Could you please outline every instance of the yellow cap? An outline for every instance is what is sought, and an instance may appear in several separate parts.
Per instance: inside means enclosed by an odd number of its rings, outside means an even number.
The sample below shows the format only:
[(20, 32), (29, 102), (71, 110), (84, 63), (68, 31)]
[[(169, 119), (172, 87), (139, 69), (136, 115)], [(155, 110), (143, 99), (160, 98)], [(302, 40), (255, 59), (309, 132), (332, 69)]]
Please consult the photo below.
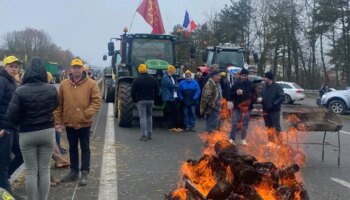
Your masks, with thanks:
[(83, 61), (80, 59), (73, 59), (71, 62), (71, 66), (82, 66), (83, 68), (84, 64), (83, 66)]
[(227, 75), (226, 72), (222, 72), (221, 71), (220, 76), (226, 76)]
[(147, 73), (147, 66), (144, 64), (140, 64), (138, 68), (139, 73)]
[(53, 79), (53, 77), (51, 73), (49, 72), (47, 72), (47, 76), (49, 84)]
[(189, 74), (187, 73), (191, 74), (193, 73), (189, 70), (187, 70), (186, 69), (185, 74)]
[(21, 63), (18, 58), (17, 58), (14, 56), (8, 56), (6, 57), (5, 57), (3, 61), (4, 65), (5, 66), (12, 63), (16, 62)]
[(89, 71), (89, 67), (85, 65), (83, 65), (84, 72), (85, 71)]
[(176, 72), (176, 68), (174, 66), (170, 65), (168, 65), (168, 67), (167, 71), (171, 73), (175, 73)]

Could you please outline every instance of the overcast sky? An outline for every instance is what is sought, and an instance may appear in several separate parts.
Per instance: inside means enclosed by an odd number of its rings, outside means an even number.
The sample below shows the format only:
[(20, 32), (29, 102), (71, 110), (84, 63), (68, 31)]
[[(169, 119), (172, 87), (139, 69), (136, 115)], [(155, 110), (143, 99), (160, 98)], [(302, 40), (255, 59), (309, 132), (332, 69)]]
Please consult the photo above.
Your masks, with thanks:
[[(107, 43), (111, 37), (121, 35), (124, 26), (129, 27), (140, 0), (71, 0), (67, 1), (39, 0), (0, 0), (0, 30), (1, 44), (5, 33), (16, 30), (22, 30), (28, 27), (45, 30), (51, 37), (53, 41), (64, 49), (70, 49), (76, 56), (80, 56), (91, 64), (99, 66), (106, 66), (109, 64), (102, 60), (102, 55), (106, 53), (107, 49)], [(178, 24), (182, 24), (184, 18), (185, 10), (188, 10), (190, 17), (200, 24), (204, 22), (211, 13), (218, 11), (231, 1), (229, 0), (158, 0), (162, 15), (164, 26), (167, 33), (171, 32), (174, 25)], [(151, 27), (145, 22), (141, 16), (137, 13), (130, 33), (151, 33)]]

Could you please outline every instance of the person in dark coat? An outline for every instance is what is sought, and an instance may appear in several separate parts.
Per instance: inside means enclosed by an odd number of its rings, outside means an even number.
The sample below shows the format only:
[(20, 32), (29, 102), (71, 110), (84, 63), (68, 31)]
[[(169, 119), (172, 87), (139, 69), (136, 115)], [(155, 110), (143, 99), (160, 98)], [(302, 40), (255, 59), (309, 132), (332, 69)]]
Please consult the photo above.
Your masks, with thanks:
[(185, 79), (180, 82), (179, 87), (179, 97), (183, 105), (183, 116), (186, 131), (190, 131), (195, 132), (195, 127), (196, 117), (195, 119), (196, 112), (196, 108), (199, 102), (199, 99), (201, 92), (199, 85), (196, 81), (191, 78), (192, 73), (188, 69), (185, 73)]
[(247, 145), (246, 139), (250, 116), (250, 111), (252, 102), (255, 95), (255, 89), (254, 85), (248, 78), (249, 73), (247, 69), (242, 69), (240, 73), (240, 80), (236, 82), (233, 86), (231, 90), (231, 98), (230, 98), (233, 102), (234, 106), (233, 111), (232, 123), (232, 127), (230, 135), (230, 142), (235, 144), (236, 133), (237, 133), (240, 120), (243, 122), (243, 126), (241, 130), (241, 142), (243, 145)]
[(262, 90), (261, 95), (261, 99), (258, 99), (258, 101), (261, 101), (263, 109), (265, 126), (268, 128), (268, 139), (270, 143), (267, 145), (270, 145), (277, 142), (282, 144), (282, 138), (280, 133), (281, 131), (280, 119), (281, 109), (281, 105), (284, 100), (284, 92), (282, 87), (278, 83), (274, 82), (273, 73), (271, 72), (265, 72), (264, 79), (265, 85)]
[(169, 131), (172, 132), (182, 132), (183, 130), (180, 125), (179, 122), (178, 117), (179, 119), (178, 104), (179, 99), (178, 96), (178, 83), (176, 79), (173, 75), (176, 73), (176, 69), (173, 65), (169, 65), (167, 71), (164, 75), (161, 81), (162, 100), (166, 103), (166, 107), (168, 116), (168, 123)]
[(23, 77), (21, 86), (17, 88), (10, 102), (7, 112), (7, 117), (12, 126), (19, 127), (19, 140), (20, 146), (23, 156), (26, 169), (26, 175), (25, 182), (28, 199), (47, 199), (50, 187), (50, 163), (53, 152), (55, 141), (54, 117), (53, 112), (59, 104), (57, 89), (52, 85), (48, 84), (47, 73), (42, 60), (38, 57), (33, 57)]
[(220, 80), (220, 84), (222, 91), (222, 95), (223, 97), (227, 102), (230, 98), (230, 83), (227, 77), (227, 73), (225, 72), (221, 72), (220, 74), (221, 78)]
[(152, 112), (154, 105), (154, 101), (156, 97), (159, 93), (159, 88), (158, 83), (154, 76), (147, 74), (147, 67), (145, 64), (141, 64), (138, 68), (140, 75), (133, 80), (131, 91), (131, 95), (133, 100), (136, 104), (138, 109), (140, 121), (141, 132), (141, 136), (140, 141), (147, 141), (148, 139), (152, 139), (152, 133), (153, 135), (152, 126), (153, 126), (152, 119)]
[(6, 116), (7, 108), (8, 110), (9, 103), (16, 89), (16, 83), (14, 77), (18, 74), (20, 62), (15, 56), (9, 56), (4, 59), (4, 67), (0, 67), (0, 187), (12, 193), (10, 184), (8, 180), (9, 172), (9, 168), (11, 163), (11, 159), (10, 157), (13, 139), (13, 138), (17, 131), (16, 127), (12, 125), (9, 122)]

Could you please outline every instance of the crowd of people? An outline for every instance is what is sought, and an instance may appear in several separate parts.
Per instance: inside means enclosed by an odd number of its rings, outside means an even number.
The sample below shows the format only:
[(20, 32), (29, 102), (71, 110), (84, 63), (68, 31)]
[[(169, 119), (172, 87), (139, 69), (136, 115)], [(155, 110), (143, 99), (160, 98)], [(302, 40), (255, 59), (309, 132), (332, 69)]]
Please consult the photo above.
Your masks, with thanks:
[[(70, 74), (66, 79), (62, 81), (58, 89), (49, 84), (51, 78), (45, 69), (43, 60), (39, 57), (34, 57), (20, 80), (16, 80), (21, 63), (15, 56), (9, 56), (4, 59), (4, 67), (0, 67), (0, 187), (13, 194), (9, 178), (20, 165), (24, 162), (26, 173), (25, 185), (28, 199), (47, 199), (50, 187), (56, 182), (50, 175), (50, 167), (51, 159), (55, 160), (55, 167), (70, 167), (69, 173), (60, 179), (61, 183), (79, 180), (78, 184), (85, 187), (88, 183), (88, 177), (90, 170), (90, 131), (93, 121), (93, 116), (101, 107), (100, 91), (95, 81), (90, 77), (82, 60), (77, 58), (71, 61)], [(152, 140), (153, 134), (152, 111), (157, 97), (160, 93), (164, 104), (170, 132), (196, 132), (196, 117), (204, 117), (206, 124), (205, 131), (211, 133), (219, 129), (222, 123), (220, 116), (223, 106), (227, 106), (232, 111), (231, 122), (230, 142), (235, 144), (238, 130), (241, 134), (241, 145), (248, 145), (247, 137), (251, 111), (254, 103), (262, 103), (263, 115), (268, 134), (269, 145), (282, 142), (281, 136), (280, 115), (281, 105), (284, 99), (284, 93), (280, 85), (274, 82), (274, 78), (272, 72), (266, 72), (264, 76), (264, 86), (261, 92), (257, 91), (256, 86), (248, 78), (249, 73), (246, 69), (242, 69), (233, 81), (227, 78), (227, 72), (213, 69), (208, 73), (197, 72), (194, 76), (190, 70), (186, 70), (183, 77), (178, 77), (175, 66), (169, 65), (160, 83), (156, 79), (153, 75), (148, 74), (147, 65), (141, 64), (138, 68), (139, 75), (132, 81), (131, 96), (139, 112), (141, 136), (140, 141)], [(64, 126), (66, 132), (69, 148), (69, 162), (61, 155), (67, 152), (60, 144), (60, 134)], [(81, 159), (79, 159), (79, 144), (80, 148)], [(228, 105), (223, 105), (224, 101)]]
[(206, 122), (205, 132), (210, 133), (219, 129), (221, 124), (220, 116), (223, 102), (227, 103), (227, 107), (232, 110), (231, 121), (232, 126), (229, 138), (231, 143), (235, 143), (238, 130), (241, 134), (241, 145), (249, 145), (246, 139), (250, 118), (250, 113), (253, 108), (253, 104), (259, 103), (262, 104), (264, 121), (267, 128), (269, 145), (282, 142), (281, 135), (280, 117), (281, 105), (284, 99), (284, 95), (282, 87), (278, 84), (274, 82), (274, 78), (272, 72), (266, 72), (263, 77), (264, 87), (259, 91), (254, 83), (249, 80), (249, 74), (248, 70), (244, 69), (236, 73), (234, 79), (229, 79), (226, 71), (213, 68), (209, 73), (198, 71), (192, 79), (193, 73), (189, 70), (185, 70), (183, 78), (176, 75), (176, 68), (170, 64), (159, 85), (153, 75), (147, 74), (147, 65), (141, 64), (138, 69), (140, 76), (134, 79), (132, 86), (132, 97), (137, 106), (139, 113), (141, 129), (141, 134), (140, 141), (146, 141), (152, 138), (152, 110), (156, 96), (161, 92), (162, 99), (165, 104), (165, 111), (168, 122), (168, 127), (170, 132), (195, 132), (196, 120), (197, 117), (204, 117)]
[[(90, 165), (90, 129), (93, 120), (93, 116), (100, 108), (101, 104), (100, 91), (95, 81), (88, 74), (81, 59), (74, 59), (71, 63), (71, 73), (68, 78), (62, 81), (58, 90), (51, 84), (52, 77), (45, 69), (43, 60), (39, 57), (33, 57), (20, 80), (16, 80), (21, 63), (15, 56), (4, 57), (4, 66), (0, 68), (0, 188), (4, 189), (16, 199), (20, 199), (13, 192), (8, 179), (23, 162), (26, 170), (25, 183), (27, 199), (32, 200), (40, 199), (44, 200), (48, 197), (50, 186), (58, 183), (57, 179), (50, 176), (50, 163), (53, 158), (56, 168), (70, 166), (70, 172), (62, 178), (60, 182), (67, 182), (79, 179), (79, 186), (86, 186), (88, 182), (88, 177)], [(69, 162), (61, 155), (67, 152), (60, 144), (60, 134), (64, 125), (66, 131), (69, 147)], [(78, 148), (79, 142), (81, 151), (81, 166), (79, 166), (79, 155)]]

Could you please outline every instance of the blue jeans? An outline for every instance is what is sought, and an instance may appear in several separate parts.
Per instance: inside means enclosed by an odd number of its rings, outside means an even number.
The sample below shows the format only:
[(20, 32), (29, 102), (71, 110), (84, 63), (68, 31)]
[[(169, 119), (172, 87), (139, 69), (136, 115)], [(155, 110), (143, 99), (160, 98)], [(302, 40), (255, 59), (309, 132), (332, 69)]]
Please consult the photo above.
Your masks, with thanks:
[(191, 105), (187, 106), (185, 104), (183, 109), (184, 113), (184, 123), (186, 128), (194, 128), (195, 126), (196, 118), (195, 113), (196, 115), (196, 105)]
[(207, 115), (205, 116), (206, 120), (206, 131), (210, 133), (218, 129), (220, 124), (220, 110), (214, 109), (212, 109), (212, 111), (211, 115)]
[(232, 126), (230, 135), (230, 139), (235, 140), (237, 131), (238, 131), (238, 126), (241, 119), (243, 123), (243, 126), (241, 130), (241, 139), (245, 139), (247, 135), (247, 131), (249, 123), (250, 115), (249, 111), (245, 112), (241, 112), (241, 110), (237, 108), (234, 108), (234, 111), (232, 119)]
[(152, 112), (154, 104), (154, 101), (152, 100), (145, 100), (137, 102), (137, 106), (140, 120), (141, 136), (143, 136), (150, 137), (152, 134), (152, 129), (153, 123), (152, 116)]

